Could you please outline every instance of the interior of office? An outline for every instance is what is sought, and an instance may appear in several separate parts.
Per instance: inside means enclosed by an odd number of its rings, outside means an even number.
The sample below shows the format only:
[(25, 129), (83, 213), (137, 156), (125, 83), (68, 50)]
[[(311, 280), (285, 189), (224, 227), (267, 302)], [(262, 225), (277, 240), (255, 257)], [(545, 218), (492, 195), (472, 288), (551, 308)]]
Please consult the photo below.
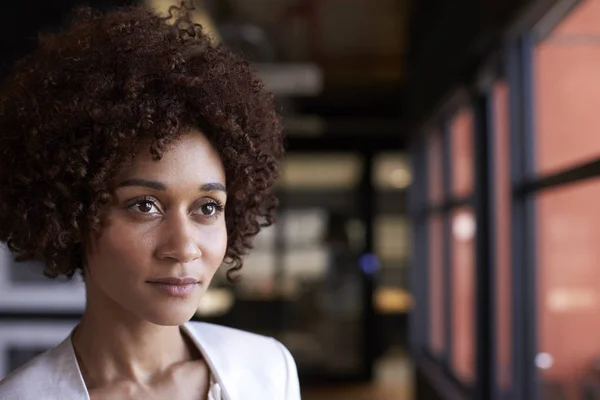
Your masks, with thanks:
[[(194, 17), (222, 43), (249, 58), (276, 97), (283, 116), (287, 156), (276, 190), (280, 200), (277, 224), (258, 235), (254, 251), (246, 261), (243, 281), (233, 287), (218, 276), (199, 308), (196, 318), (274, 336), (283, 342), (295, 356), (305, 399), (583, 400), (600, 398), (598, 276), (600, 225), (600, 146), (595, 99), (600, 98), (600, 79), (595, 75), (600, 61), (600, 0), (467, 0), (456, 2), (433, 0), (196, 0)], [(36, 264), (16, 265), (6, 252), (0, 254), (0, 377), (65, 336), (83, 311), (82, 282), (47, 282)], [(36, 30), (55, 28), (77, 0), (1, 4), (6, 17), (0, 25), (0, 74), (8, 73), (11, 62), (33, 46)], [(87, 1), (99, 10), (127, 4), (118, 0)], [(144, 3), (162, 13), (173, 2), (166, 0), (149, 0)]]

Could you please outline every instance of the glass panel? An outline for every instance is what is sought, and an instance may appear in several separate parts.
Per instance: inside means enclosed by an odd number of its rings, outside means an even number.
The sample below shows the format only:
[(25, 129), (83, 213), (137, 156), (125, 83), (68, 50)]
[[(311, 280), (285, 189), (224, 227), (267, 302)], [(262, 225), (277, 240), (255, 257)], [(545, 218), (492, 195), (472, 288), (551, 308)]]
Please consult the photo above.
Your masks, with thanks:
[(453, 196), (461, 198), (469, 195), (473, 192), (474, 170), (474, 161), (473, 144), (474, 124), (473, 115), (470, 109), (465, 108), (460, 111), (456, 117), (452, 120), (450, 128), (451, 140), (451, 166), (452, 176), (451, 183), (452, 188), (451, 192)]
[(445, 333), (444, 300), (444, 261), (443, 254), (444, 250), (443, 239), (443, 224), (441, 216), (437, 215), (433, 215), (430, 219), (429, 224), (429, 258), (429, 275), (430, 327), (430, 346), (433, 353), (442, 354), (446, 348), (445, 343)]
[(536, 45), (534, 52), (534, 92), (536, 144), (536, 171), (541, 174), (549, 174), (595, 158), (600, 154), (600, 122), (597, 105), (600, 99), (600, 79), (598, 79), (598, 65), (600, 65), (600, 26), (597, 22), (600, 18), (600, 2), (593, 0), (584, 0), (542, 41)]
[(542, 394), (553, 393), (562, 397), (552, 397), (569, 400), (595, 399), (600, 395), (600, 317), (600, 245), (600, 208), (598, 204), (600, 197), (600, 178), (542, 192), (537, 197), (537, 233), (538, 289), (538, 352), (535, 361), (540, 373)]
[(511, 196), (509, 138), (509, 93), (506, 83), (501, 82), (496, 84), (493, 90), (493, 136), (495, 152), (494, 178), (495, 194), (495, 265), (496, 299), (496, 357), (497, 361), (496, 378), (496, 384), (502, 393), (506, 393), (512, 386), (512, 315), (511, 311), (512, 303), (512, 283), (510, 233), (511, 209)]
[(443, 164), (442, 141), (441, 133), (437, 131), (429, 135), (428, 144), (428, 197), (430, 205), (434, 206), (442, 204), (443, 199)]
[(452, 332), (452, 354), (451, 365), (457, 377), (467, 384), (473, 383), (475, 376), (475, 257), (475, 245), (476, 223), (474, 214), (472, 209), (466, 207), (455, 210), (452, 214), (451, 225), (452, 236), (451, 243), (451, 264), (452, 298), (451, 302), (452, 312), (451, 328)]

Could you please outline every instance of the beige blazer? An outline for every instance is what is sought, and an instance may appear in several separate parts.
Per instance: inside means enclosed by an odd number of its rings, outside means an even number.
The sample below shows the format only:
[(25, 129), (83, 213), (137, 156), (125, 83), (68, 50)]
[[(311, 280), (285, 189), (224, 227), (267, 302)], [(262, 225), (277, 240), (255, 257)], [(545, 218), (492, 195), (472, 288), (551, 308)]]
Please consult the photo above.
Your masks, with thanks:
[[(287, 349), (275, 339), (217, 325), (197, 322), (188, 322), (181, 327), (189, 336), (201, 351), (210, 367), (223, 400), (300, 400), (301, 396), (295, 362)], [(13, 372), (0, 382), (0, 400), (90, 400), (89, 396), (77, 362), (71, 341), (69, 336), (59, 345), (36, 357), (25, 365)]]

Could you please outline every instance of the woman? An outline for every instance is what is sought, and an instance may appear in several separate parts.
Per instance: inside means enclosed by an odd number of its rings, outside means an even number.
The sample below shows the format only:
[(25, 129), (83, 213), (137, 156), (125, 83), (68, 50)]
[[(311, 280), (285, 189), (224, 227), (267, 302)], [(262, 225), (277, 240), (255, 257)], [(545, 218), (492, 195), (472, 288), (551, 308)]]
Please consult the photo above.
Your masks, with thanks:
[(88, 297), (81, 321), (65, 341), (11, 374), (0, 385), (0, 399), (195, 399), (300, 399), (296, 366), (288, 350), (274, 339), (190, 320), (217, 269), (224, 263), (232, 280), (259, 229), (272, 223), (276, 201), (271, 191), (283, 152), (280, 123), (272, 100), (246, 62), (217, 45), (186, 17), (186, 9), (172, 9), (170, 18), (162, 19), (141, 7), (124, 8), (103, 15), (86, 8), (79, 9), (63, 32), (41, 36), (37, 51), (19, 63), (1, 91), (0, 102), (0, 238), (19, 260), (42, 260), (47, 277), (83, 275)]

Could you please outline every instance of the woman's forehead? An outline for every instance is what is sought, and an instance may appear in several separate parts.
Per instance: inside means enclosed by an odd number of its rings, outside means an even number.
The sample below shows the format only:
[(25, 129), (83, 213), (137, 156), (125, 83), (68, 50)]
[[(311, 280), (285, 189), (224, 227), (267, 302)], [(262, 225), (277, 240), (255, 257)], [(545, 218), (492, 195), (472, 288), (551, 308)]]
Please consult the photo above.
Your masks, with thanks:
[(194, 177), (204, 183), (208, 181), (225, 183), (225, 171), (219, 154), (204, 134), (197, 130), (190, 130), (171, 142), (163, 151), (159, 160), (154, 159), (149, 146), (145, 145), (129, 164), (119, 175), (117, 179), (142, 178), (152, 178), (164, 180), (175, 180)]

